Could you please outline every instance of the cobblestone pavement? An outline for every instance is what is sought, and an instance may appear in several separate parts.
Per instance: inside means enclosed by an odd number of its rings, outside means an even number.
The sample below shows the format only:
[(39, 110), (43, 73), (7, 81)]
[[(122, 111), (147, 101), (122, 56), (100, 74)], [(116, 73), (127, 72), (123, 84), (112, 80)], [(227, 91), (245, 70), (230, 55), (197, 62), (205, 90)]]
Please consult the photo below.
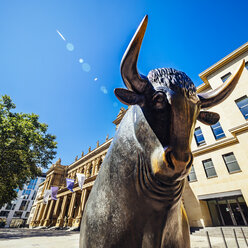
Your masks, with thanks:
[[(2, 228), (0, 231), (0, 248), (10, 248), (14, 247), (23, 248), (79, 248), (79, 231), (73, 231), (69, 232), (64, 230), (47, 230), (39, 229), (41, 230), (33, 229), (24, 229), (26, 228), (18, 229), (14, 229)], [(206, 237), (200, 236), (191, 236), (191, 248), (209, 248)], [(212, 245), (212, 248), (220, 248), (225, 247), (222, 238), (214, 237), (210, 237)], [(228, 238), (227, 243), (229, 248), (236, 248), (237, 246), (233, 238)], [(247, 247), (242, 239), (239, 239), (239, 247), (243, 248)]]

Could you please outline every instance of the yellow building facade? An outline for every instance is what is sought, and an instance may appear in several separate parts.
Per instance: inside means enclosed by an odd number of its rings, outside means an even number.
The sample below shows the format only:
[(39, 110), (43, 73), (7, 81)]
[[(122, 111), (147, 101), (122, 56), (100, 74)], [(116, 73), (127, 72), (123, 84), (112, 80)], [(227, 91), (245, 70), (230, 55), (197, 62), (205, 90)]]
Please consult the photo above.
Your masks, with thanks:
[(248, 201), (248, 105), (248, 63), (248, 43), (245, 44), (209, 68), (199, 75), (204, 83), (197, 88), (198, 92), (206, 92), (210, 90), (215, 89), (236, 72), (241, 64), (242, 60), (246, 60), (246, 65), (239, 81), (236, 87), (229, 97), (222, 103), (209, 110), (217, 113), (221, 116), (218, 124), (211, 126), (205, 125), (197, 121), (196, 125), (195, 134), (192, 144), (192, 150), (194, 157), (193, 168), (189, 176), (189, 183), (186, 187), (184, 195), (184, 202), (191, 226), (247, 225), (248, 219), (248, 213), (247, 209)]
[[(237, 86), (230, 96), (221, 104), (209, 110), (220, 114), (220, 121), (215, 125), (210, 127), (198, 122), (196, 124), (195, 136), (192, 143), (192, 150), (194, 157), (193, 168), (188, 178), (183, 197), (184, 204), (189, 220), (190, 226), (194, 227), (228, 225), (247, 225), (248, 218), (248, 123), (248, 67), (246, 61), (246, 67), (243, 72)], [(30, 227), (46, 226), (69, 227), (79, 227), (82, 215), (87, 199), (112, 140), (107, 137), (105, 142), (99, 146), (99, 142), (94, 150), (89, 149), (88, 153), (80, 158), (76, 158), (74, 163), (68, 166), (62, 166), (60, 159), (51, 167), (47, 173), (46, 181), (40, 187), (42, 189), (35, 202), (31, 211)], [(198, 92), (204, 92), (215, 89), (237, 70), (243, 59), (248, 62), (248, 42), (203, 72), (199, 75), (204, 83), (197, 88)], [(47, 204), (43, 204), (43, 194), (46, 189), (50, 189), (52, 186), (59, 186), (58, 197), (56, 201), (50, 198)], [(86, 179), (82, 191), (78, 186), (76, 173), (85, 173)], [(75, 180), (74, 193), (68, 190), (65, 185), (65, 178), (71, 178)], [(122, 107), (114, 123), (117, 127), (126, 111)]]

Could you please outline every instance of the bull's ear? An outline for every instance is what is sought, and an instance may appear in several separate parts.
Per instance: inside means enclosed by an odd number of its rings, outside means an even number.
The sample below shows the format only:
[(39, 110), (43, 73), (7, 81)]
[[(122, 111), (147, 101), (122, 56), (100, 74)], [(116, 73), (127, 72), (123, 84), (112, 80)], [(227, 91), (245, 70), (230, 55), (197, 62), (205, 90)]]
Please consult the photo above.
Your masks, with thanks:
[(219, 120), (220, 118), (219, 114), (213, 112), (207, 111), (200, 111), (199, 116), (198, 114), (197, 120), (207, 125), (212, 125), (216, 124)]
[(133, 105), (137, 104), (142, 106), (144, 104), (144, 100), (145, 100), (143, 95), (140, 95), (132, 91), (120, 88), (116, 88), (114, 91), (115, 94), (118, 99), (124, 104), (129, 105)]

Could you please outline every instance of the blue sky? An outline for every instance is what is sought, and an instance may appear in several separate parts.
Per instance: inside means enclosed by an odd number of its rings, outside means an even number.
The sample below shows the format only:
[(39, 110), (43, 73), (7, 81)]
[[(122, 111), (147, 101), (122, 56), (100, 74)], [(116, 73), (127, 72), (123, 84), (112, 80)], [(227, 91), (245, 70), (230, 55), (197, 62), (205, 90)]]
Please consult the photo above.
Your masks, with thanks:
[[(123, 86), (120, 74), (119, 67), (122, 56), (130, 40), (144, 15), (148, 14), (149, 20), (146, 34), (142, 46), (138, 64), (139, 71), (146, 75), (152, 69), (162, 67), (171, 67), (184, 71), (197, 85), (202, 84), (198, 74), (240, 46), (247, 42), (247, 17), (248, 1), (176, 1), (155, 1), (127, 0), (123, 1), (77, 0), (31, 0), (0, 0), (0, 94), (10, 95), (17, 107), (17, 111), (29, 113), (33, 112), (40, 116), (40, 121), (49, 124), (49, 132), (57, 136), (58, 148), (57, 158), (61, 157), (63, 165), (67, 165), (73, 162), (76, 155), (80, 156), (83, 150), (86, 154), (89, 146), (95, 149), (97, 140), (103, 143), (107, 134), (113, 137), (116, 128), (112, 122), (117, 115), (122, 104), (117, 100), (113, 93), (114, 88)], [(65, 38), (63, 39), (58, 32)]]

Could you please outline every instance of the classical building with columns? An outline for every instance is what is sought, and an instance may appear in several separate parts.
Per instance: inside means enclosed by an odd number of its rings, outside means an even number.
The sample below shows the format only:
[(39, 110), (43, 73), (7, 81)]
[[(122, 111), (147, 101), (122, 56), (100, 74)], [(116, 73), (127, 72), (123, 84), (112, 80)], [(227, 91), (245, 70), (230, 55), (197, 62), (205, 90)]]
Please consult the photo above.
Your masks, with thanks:
[[(109, 147), (112, 141), (112, 137), (110, 140), (107, 135), (105, 142), (100, 145), (98, 141), (95, 150), (89, 149), (87, 154), (82, 154), (81, 158), (75, 158), (75, 162), (68, 166), (61, 165), (61, 160), (59, 159), (47, 172), (46, 180), (41, 184), (35, 201), (30, 214), (30, 227), (46, 226), (47, 227), (53, 226), (60, 227), (79, 227), (83, 211), (90, 192), (102, 163)], [(43, 199), (44, 191), (51, 188), (51, 186), (58, 186), (59, 188), (56, 201), (50, 198), (47, 204), (43, 204)], [(78, 186), (76, 173), (82, 173), (86, 175), (85, 183), (84, 183), (82, 191)], [(75, 184), (73, 189), (74, 193), (73, 193), (66, 188), (66, 178), (70, 178), (75, 180)], [(119, 124), (126, 111), (123, 107), (121, 109), (116, 119), (113, 123), (118, 127)]]
[[(211, 126), (207, 126), (197, 121), (196, 125), (195, 134), (192, 143), (192, 152), (194, 156), (194, 162), (190, 173), (188, 179), (183, 197), (183, 201), (189, 220), (190, 226), (194, 227), (228, 225), (247, 225), (248, 221), (248, 188), (247, 186), (248, 178), (248, 77), (248, 43), (246, 43), (203, 72), (199, 75), (203, 82), (197, 89), (197, 92), (206, 92), (215, 89), (231, 76), (232, 76), (240, 65), (243, 59), (247, 62), (237, 86), (230, 96), (222, 103), (209, 110), (216, 112), (220, 115), (220, 119), (218, 123)], [(46, 226), (69, 227), (79, 227), (84, 207), (99, 170), (112, 140), (107, 138), (103, 144), (97, 143), (97, 147), (93, 150), (89, 149), (89, 152), (68, 166), (63, 166), (59, 159), (50, 169), (47, 173), (46, 180), (40, 186), (40, 193), (37, 197), (30, 215), (30, 227)], [(49, 199), (48, 204), (43, 204), (43, 196), (44, 190), (48, 189), (52, 186), (59, 186), (58, 197), (57, 201)], [(86, 174), (86, 178), (82, 191), (78, 186), (76, 175), (77, 172)], [(75, 179), (74, 194), (65, 187), (65, 178), (70, 178)], [(123, 107), (114, 122), (117, 128), (126, 111)]]

